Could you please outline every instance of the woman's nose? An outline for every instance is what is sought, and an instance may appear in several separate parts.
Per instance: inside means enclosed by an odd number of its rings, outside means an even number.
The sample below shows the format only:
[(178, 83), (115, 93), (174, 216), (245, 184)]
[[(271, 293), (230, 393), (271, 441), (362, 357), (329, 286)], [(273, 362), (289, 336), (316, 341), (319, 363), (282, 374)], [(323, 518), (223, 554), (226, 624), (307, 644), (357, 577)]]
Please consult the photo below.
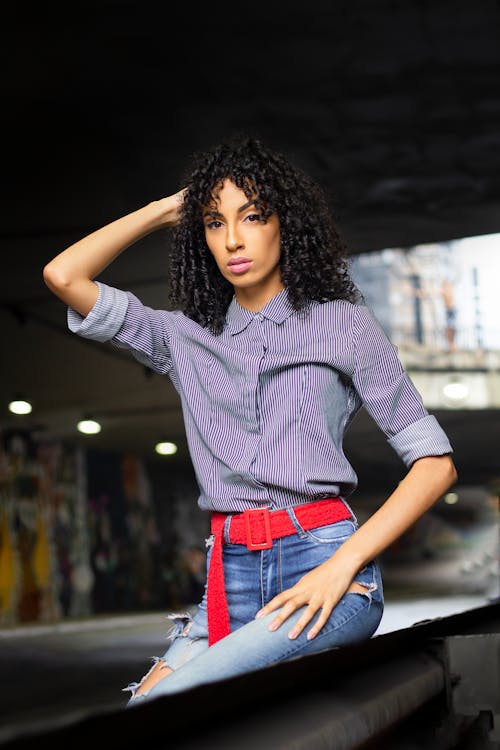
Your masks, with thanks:
[(244, 245), (241, 238), (235, 227), (228, 226), (226, 232), (226, 249), (229, 251), (233, 251), (239, 249)]

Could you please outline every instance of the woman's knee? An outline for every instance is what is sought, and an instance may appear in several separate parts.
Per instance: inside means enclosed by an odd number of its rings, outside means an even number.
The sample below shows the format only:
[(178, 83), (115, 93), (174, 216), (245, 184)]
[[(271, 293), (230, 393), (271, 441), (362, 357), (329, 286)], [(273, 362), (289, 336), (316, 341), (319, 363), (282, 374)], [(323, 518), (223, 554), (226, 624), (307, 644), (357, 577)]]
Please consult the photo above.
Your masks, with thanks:
[(165, 660), (159, 659), (144, 676), (139, 683), (133, 683), (124, 689), (132, 692), (131, 700), (141, 696), (146, 696), (154, 686), (173, 672), (173, 669), (167, 665)]

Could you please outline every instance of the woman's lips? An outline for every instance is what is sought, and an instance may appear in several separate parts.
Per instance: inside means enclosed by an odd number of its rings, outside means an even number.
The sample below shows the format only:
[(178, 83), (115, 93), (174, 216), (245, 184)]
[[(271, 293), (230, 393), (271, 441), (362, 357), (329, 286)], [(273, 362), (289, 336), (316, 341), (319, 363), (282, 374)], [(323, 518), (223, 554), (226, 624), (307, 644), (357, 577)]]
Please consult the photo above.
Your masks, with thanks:
[(234, 258), (228, 263), (228, 267), (231, 272), (237, 274), (241, 274), (247, 271), (251, 265), (252, 261), (248, 259), (242, 258)]

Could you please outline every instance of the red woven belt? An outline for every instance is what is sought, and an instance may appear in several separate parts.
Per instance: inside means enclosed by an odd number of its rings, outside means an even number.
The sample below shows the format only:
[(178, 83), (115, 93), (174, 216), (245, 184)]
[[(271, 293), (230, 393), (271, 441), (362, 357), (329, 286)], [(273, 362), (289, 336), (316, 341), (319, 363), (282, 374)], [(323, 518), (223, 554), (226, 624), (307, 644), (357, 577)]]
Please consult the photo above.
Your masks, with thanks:
[[(232, 515), (229, 528), (229, 539), (232, 544), (245, 544), (249, 550), (259, 550), (271, 548), (274, 539), (295, 534), (297, 531), (286, 510), (271, 511), (267, 508), (244, 510), (241, 514)], [(222, 546), (224, 542), (224, 526), (228, 514), (213, 512), (211, 518), (211, 532), (214, 537), (207, 583), (208, 641), (210, 646), (231, 632), (225, 591), (222, 555)], [(301, 527), (307, 530), (351, 518), (352, 514), (339, 497), (330, 497), (296, 506), (292, 509)]]

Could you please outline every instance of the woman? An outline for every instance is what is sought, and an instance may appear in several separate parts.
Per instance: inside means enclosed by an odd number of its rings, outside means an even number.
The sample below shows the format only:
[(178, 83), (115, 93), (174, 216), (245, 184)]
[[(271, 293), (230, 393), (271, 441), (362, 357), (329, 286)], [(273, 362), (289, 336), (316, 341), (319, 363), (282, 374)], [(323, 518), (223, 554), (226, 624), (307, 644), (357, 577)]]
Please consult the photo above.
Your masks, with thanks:
[[(200, 491), (198, 505), (211, 514), (211, 536), (207, 542), (207, 588), (194, 617), (172, 614), (171, 644), (138, 684), (129, 685), (129, 705), (288, 659), (369, 638), (376, 630), (383, 614), (383, 588), (377, 557), (435, 503), (457, 479), (450, 442), (433, 415), (429, 415), (384, 331), (364, 303), (349, 275), (345, 251), (321, 188), (282, 156), (251, 137), (230, 140), (194, 157), (179, 192), (148, 204), (81, 239), (54, 258), (43, 270), (47, 286), (68, 305), (68, 325), (76, 334), (129, 349), (137, 359), (155, 371), (169, 376), (181, 399), (189, 448)], [(361, 527), (347, 501), (358, 481), (342, 449), (343, 435), (360, 406), (366, 407), (406, 466), (408, 473), (378, 510)], [(134, 295), (94, 280), (119, 254), (142, 237), (165, 227), (172, 229), (170, 276), (172, 311), (149, 309)]]

